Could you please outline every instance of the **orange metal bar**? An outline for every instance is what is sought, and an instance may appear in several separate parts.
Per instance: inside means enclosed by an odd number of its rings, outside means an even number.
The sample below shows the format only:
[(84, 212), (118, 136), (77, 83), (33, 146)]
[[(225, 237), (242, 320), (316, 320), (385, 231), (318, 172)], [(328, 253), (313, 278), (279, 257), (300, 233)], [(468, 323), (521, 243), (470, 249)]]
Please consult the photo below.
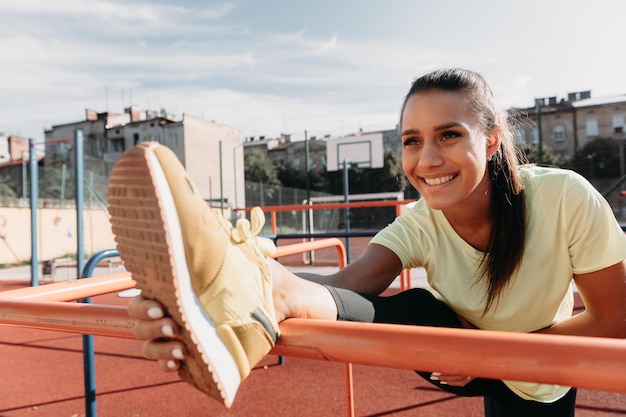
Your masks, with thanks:
[(347, 263), (346, 251), (342, 241), (336, 238), (327, 238), (318, 240), (293, 244), (282, 246), (278, 246), (276, 251), (272, 257), (279, 258), (285, 256), (297, 254), (308, 251), (318, 250), (324, 248), (335, 247), (337, 252), (339, 269), (345, 267)]
[[(337, 251), (338, 265), (340, 269), (345, 267), (347, 263), (346, 251), (342, 241), (336, 238), (328, 238), (315, 241), (304, 242), (296, 244), (292, 244), (281, 247), (279, 246), (273, 256), (277, 258), (290, 255), (297, 254), (308, 251), (312, 251), (324, 248), (335, 247)], [(346, 401), (346, 411), (348, 416), (355, 417), (353, 379), (352, 364), (348, 361), (344, 366), (344, 378)], [(272, 212), (272, 219), (275, 220), (275, 212)]]
[(277, 226), (276, 211), (272, 211), (271, 214), (271, 218), (272, 232), (274, 235), (277, 234)]
[(305, 319), (289, 319), (281, 323), (281, 338), (272, 353), (319, 360), (336, 361), (395, 368), (445, 372), (452, 374), (501, 379), (532, 381), (608, 391), (626, 392), (626, 340), (601, 338), (486, 331), (482, 330), (457, 329), (347, 322), (333, 322)]
[(126, 307), (51, 301), (31, 301), (7, 299), (0, 299), (0, 324), (5, 324), (24, 327), (84, 334), (125, 338), (134, 338), (132, 331), (136, 321), (128, 316)]
[[(333, 203), (323, 203), (311, 205), (291, 205), (269, 206), (262, 206), (264, 212), (298, 211), (310, 210), (333, 209), (358, 208), (373, 207), (401, 206), (413, 202), (414, 200), (391, 200), (387, 201), (364, 201)], [(252, 210), (252, 207), (234, 209), (237, 211), (248, 211)]]
[[(392, 325), (318, 321), (314, 320), (290, 319), (281, 323), (281, 337), (271, 353), (313, 359), (356, 363), (393, 368), (435, 370), (492, 378), (528, 380), (620, 392), (626, 392), (626, 340), (481, 331)], [(128, 318), (124, 307), (55, 302), (38, 302), (3, 299), (1, 303), (0, 323), (45, 329), (119, 337), (132, 338), (133, 320)]]
[(72, 301), (123, 290), (135, 287), (135, 282), (132, 278), (129, 271), (105, 276), (80, 279), (48, 284), (39, 286), (0, 292), (0, 299), (7, 298), (18, 300), (59, 301)]
[[(306, 319), (288, 319), (280, 323), (281, 336), (271, 354), (321, 360), (405, 369), (415, 369), (490, 378), (533, 381), (574, 386), (582, 388), (626, 393), (626, 340), (588, 337), (533, 334), (381, 324), (325, 321)], [(34, 328), (128, 338), (132, 338), (133, 320), (128, 318), (124, 307), (58, 302), (47, 302), (0, 299), (0, 323)]]

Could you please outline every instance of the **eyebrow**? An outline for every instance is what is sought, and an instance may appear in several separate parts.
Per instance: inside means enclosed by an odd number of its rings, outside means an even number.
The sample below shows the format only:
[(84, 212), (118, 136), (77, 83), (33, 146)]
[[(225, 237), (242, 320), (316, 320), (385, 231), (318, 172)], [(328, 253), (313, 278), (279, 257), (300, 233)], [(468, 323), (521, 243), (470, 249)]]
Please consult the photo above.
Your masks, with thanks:
[[(433, 130), (436, 132), (456, 127), (460, 127), (464, 126), (460, 123), (456, 122), (451, 122), (442, 125), (436, 126)], [(420, 133), (419, 129), (408, 129), (402, 131), (402, 136), (419, 134)]]

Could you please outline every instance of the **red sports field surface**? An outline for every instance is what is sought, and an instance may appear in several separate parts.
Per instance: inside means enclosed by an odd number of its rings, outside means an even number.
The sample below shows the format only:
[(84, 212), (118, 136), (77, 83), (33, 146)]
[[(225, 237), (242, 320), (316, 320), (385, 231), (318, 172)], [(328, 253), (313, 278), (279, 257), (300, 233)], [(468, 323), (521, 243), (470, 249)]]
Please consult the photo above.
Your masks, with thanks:
[[(227, 409), (179, 380), (175, 374), (166, 374), (159, 371), (156, 364), (140, 356), (140, 341), (96, 336), (95, 351), (97, 410), (99, 416), (272, 416), (345, 416), (344, 364), (286, 357), (284, 365), (279, 365), (277, 356), (269, 356), (262, 361), (242, 385), (232, 408)], [(72, 334), (0, 325), (0, 417), (35, 416), (85, 416), (85, 407), (83, 380), (82, 336)], [(356, 416), (483, 416), (482, 398), (461, 398), (441, 391), (423, 380), (411, 371), (354, 365), (353, 369)], [(626, 394), (580, 390), (577, 403), (577, 417), (586, 417), (626, 415)], [(110, 294), (92, 298), (96, 304), (125, 305), (128, 300)], [(315, 252), (316, 264), (331, 265), (336, 256), (334, 249)], [(0, 291), (25, 287), (29, 283), (23, 280), (0, 281)], [(368, 240), (351, 240), (352, 260), (360, 253)], [(302, 265), (302, 256), (291, 256), (281, 260), (288, 265)], [(282, 245), (294, 242), (278, 242)]]

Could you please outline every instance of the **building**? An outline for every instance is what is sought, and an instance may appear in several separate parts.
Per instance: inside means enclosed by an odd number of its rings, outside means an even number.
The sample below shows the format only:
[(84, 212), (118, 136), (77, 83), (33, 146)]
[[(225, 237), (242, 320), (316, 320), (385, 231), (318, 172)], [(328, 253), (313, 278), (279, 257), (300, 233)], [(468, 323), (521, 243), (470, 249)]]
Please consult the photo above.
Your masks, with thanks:
[(29, 144), (28, 139), (8, 133), (0, 133), (0, 165), (11, 162), (16, 163), (21, 163), (22, 160), (27, 160), (29, 157)]
[(311, 174), (318, 175), (326, 169), (326, 140), (313, 137), (307, 140), (297, 141), (291, 141), (291, 135), (287, 134), (281, 134), (280, 138), (268, 139), (263, 136), (256, 138), (247, 138), (244, 145), (246, 153), (253, 149), (258, 149), (277, 166), (287, 170), (297, 172), (300, 176), (305, 177), (307, 168), (306, 159), (307, 147), (308, 145), (309, 161), (308, 167)]
[(164, 111), (143, 111), (132, 105), (122, 113), (107, 112), (99, 113), (87, 108), (84, 120), (57, 125), (45, 130), (46, 150), (46, 165), (56, 165), (59, 159), (68, 164), (68, 172), (73, 172), (73, 139), (77, 129), (83, 130), (85, 157), (85, 167), (92, 175), (107, 179), (114, 164), (124, 151), (141, 142), (152, 141), (158, 142), (172, 149), (181, 161), (204, 199), (217, 208), (245, 207), (243, 152), (236, 152), (242, 145), (240, 132), (236, 129), (187, 114), (178, 119)]
[(601, 137), (606, 138), (624, 139), (624, 130), (626, 110), (626, 95), (597, 98), (593, 98), (590, 91), (568, 93), (567, 97), (559, 100), (555, 97), (537, 99), (534, 107), (513, 109), (520, 117), (520, 125), (517, 131), (516, 143), (521, 144), (538, 143), (540, 138), (539, 130), (541, 124), (541, 138), (542, 144), (550, 148), (551, 152), (566, 158), (572, 157), (576, 151), (583, 147), (589, 142)]

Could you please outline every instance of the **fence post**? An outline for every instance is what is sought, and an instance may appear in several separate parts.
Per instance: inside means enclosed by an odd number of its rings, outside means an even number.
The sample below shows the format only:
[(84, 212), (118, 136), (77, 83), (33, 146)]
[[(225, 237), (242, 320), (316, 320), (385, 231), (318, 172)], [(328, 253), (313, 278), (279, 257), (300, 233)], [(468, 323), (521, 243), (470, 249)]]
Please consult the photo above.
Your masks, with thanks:
[(29, 160), (30, 182), (30, 203), (31, 225), (31, 286), (39, 286), (39, 270), (38, 247), (38, 238), (37, 234), (38, 228), (38, 222), (37, 218), (38, 212), (38, 163), (34, 144), (32, 139), (29, 139)]

